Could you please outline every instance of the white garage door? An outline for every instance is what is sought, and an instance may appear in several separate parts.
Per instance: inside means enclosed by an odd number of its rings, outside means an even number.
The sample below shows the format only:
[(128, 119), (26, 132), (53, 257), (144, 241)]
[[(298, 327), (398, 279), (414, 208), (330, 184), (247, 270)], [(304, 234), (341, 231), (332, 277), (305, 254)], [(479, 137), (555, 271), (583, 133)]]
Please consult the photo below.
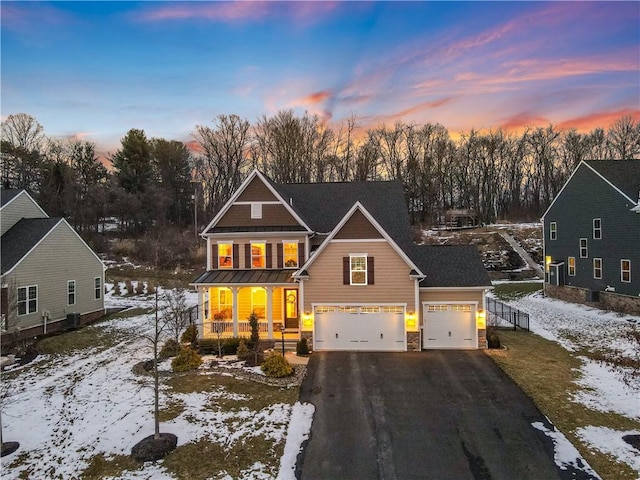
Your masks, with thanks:
[(424, 307), (424, 317), (423, 348), (453, 348), (458, 349), (473, 348), (477, 348), (477, 332), (475, 318), (475, 305), (467, 304), (426, 304)]
[(405, 351), (404, 306), (317, 306), (315, 312), (314, 350), (388, 351)]

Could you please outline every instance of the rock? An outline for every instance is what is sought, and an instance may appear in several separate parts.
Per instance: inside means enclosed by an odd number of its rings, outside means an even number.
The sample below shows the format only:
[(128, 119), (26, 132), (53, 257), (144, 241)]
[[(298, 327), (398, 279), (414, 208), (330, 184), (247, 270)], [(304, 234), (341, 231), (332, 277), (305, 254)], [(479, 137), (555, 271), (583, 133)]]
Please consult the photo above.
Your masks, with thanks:
[(16, 451), (19, 447), (19, 443), (17, 442), (3, 442), (1, 446), (1, 456), (3, 457), (12, 453)]
[(177, 447), (177, 436), (170, 433), (160, 433), (160, 438), (156, 439), (153, 435), (148, 436), (136, 444), (131, 451), (131, 456), (136, 460), (140, 462), (155, 461), (163, 458), (169, 453)]

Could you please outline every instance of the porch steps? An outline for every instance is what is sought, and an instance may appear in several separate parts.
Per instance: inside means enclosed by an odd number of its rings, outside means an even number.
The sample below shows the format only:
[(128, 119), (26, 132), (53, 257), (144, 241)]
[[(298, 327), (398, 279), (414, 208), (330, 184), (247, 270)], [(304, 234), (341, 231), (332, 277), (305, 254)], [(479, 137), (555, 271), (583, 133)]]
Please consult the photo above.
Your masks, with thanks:
[[(285, 339), (284, 342), (284, 348), (285, 352), (295, 352), (296, 350), (297, 344), (297, 340)], [(279, 341), (276, 341), (274, 346), (274, 350), (281, 352), (282, 350), (282, 341), (278, 340)]]

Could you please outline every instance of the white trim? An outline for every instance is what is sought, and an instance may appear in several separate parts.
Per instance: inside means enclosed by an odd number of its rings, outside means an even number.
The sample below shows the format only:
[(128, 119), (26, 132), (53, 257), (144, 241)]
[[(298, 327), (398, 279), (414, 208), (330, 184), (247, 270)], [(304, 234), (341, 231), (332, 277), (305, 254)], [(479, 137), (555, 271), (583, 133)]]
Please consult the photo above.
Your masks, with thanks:
[[(351, 307), (366, 306), (364, 307), (373, 306), (380, 306), (384, 307), (391, 306), (397, 306), (404, 307), (406, 312), (407, 302), (336, 302), (315, 302), (311, 304), (312, 310), (314, 313), (317, 306), (342, 306)], [(458, 301), (453, 303), (459, 303)]]
[(278, 205), (282, 203), (278, 201), (237, 201), (232, 204), (234, 205), (252, 205), (258, 203), (263, 205), (267, 204), (268, 205)]
[(40, 206), (29, 194), (26, 190), (22, 189), (21, 189), (19, 193), (13, 197), (13, 198), (3, 205), (0, 205), (0, 210), (1, 210), (12, 203), (15, 200), (23, 194), (25, 194), (31, 201), (40, 211), (44, 216), (43, 218), (50, 218), (49, 216)]
[[(282, 239), (282, 268), (287, 269), (298, 270), (299, 266), (299, 243), (301, 242)], [(296, 244), (296, 253), (295, 257), (296, 265), (292, 267), (287, 267), (285, 260), (285, 244)], [(276, 268), (277, 266), (277, 251), (276, 253)]]
[(216, 241), (216, 244), (234, 244), (234, 241), (232, 240), (220, 240)]
[(469, 286), (465, 287), (420, 287), (420, 291), (457, 291), (474, 290), (472, 291), (481, 290), (489, 290), (493, 288), (493, 286)]
[(262, 203), (260, 202), (251, 202), (250, 205), (251, 205), (250, 212), (250, 218), (253, 219), (261, 219), (263, 218), (263, 214)]
[[(478, 307), (478, 301), (422, 301), (422, 312), (423, 318), (421, 326), (423, 336), (426, 329), (426, 324), (427, 316), (425, 313), (427, 305), (471, 305), (472, 309), (470, 313), (473, 315), (472, 319), (475, 328), (473, 329), (475, 342), (473, 347), (468, 347), (467, 349), (479, 349), (479, 341), (477, 321)], [(449, 348), (453, 350), (458, 349), (465, 349), (464, 347), (432, 347), (435, 348)], [(421, 349), (425, 349), (424, 342), (424, 338), (420, 338), (422, 343), (420, 345)]]
[[(593, 218), (592, 223), (592, 234), (593, 240), (601, 240), (603, 235), (602, 234), (602, 219), (600, 218)], [(600, 227), (596, 228), (595, 222), (599, 220), (599, 226)], [(596, 231), (596, 230), (599, 231), (599, 237), (595, 237)]]
[[(74, 280), (68, 280), (67, 283), (67, 303), (66, 301), (67, 306), (72, 306), (76, 305), (77, 296), (76, 281)], [(74, 302), (73, 303), (69, 303), (69, 297), (71, 294), (70, 289), (69, 291), (70, 284), (73, 284), (73, 298)]]
[(580, 168), (583, 165), (603, 180), (626, 199), (634, 205), (636, 206), (640, 206), (640, 202), (635, 201), (629, 197), (605, 177), (592, 167), (587, 164), (583, 159), (574, 170), (568, 179), (553, 200), (542, 216), (543, 219), (551, 209), (554, 205), (556, 201), (562, 194), (564, 190), (572, 179), (573, 177)]
[[(593, 278), (596, 279), (602, 279), (603, 269), (603, 262), (601, 257), (594, 257), (592, 262), (593, 268)], [(599, 268), (600, 272), (600, 276), (596, 276), (596, 268), (595, 264), (597, 260), (601, 263)]]
[[(588, 238), (586, 237), (580, 237), (579, 240), (579, 258), (589, 258), (588, 251)], [(582, 243), (583, 239), (585, 243), (585, 245), (583, 248)], [(584, 247), (585, 255), (583, 255), (583, 254), (583, 249)]]
[(419, 288), (419, 284), (420, 280), (416, 279), (414, 279), (414, 306), (415, 310), (414, 311), (414, 315), (418, 316), (417, 319), (418, 320), (416, 326), (419, 332), (419, 327), (421, 323), (421, 320), (419, 311), (420, 307)]
[[(101, 277), (94, 277), (94, 283), (93, 287), (94, 293), (94, 300), (100, 300), (102, 299), (104, 294), (103, 289), (104, 291), (104, 285)], [(100, 280), (100, 296), (96, 298), (95, 294), (98, 289), (96, 287), (96, 280)]]
[(305, 228), (307, 233), (312, 233), (312, 231), (309, 227), (299, 216), (295, 211), (272, 186), (262, 173), (256, 168), (251, 172), (232, 196), (206, 227), (202, 231), (202, 236), (206, 236), (205, 233), (215, 225), (227, 212), (241, 194), (255, 177), (259, 177), (264, 184), (280, 202), (301, 226)]
[[(366, 254), (354, 253), (356, 254), (349, 253), (349, 266), (350, 286), (368, 286), (368, 255)], [(352, 258), (364, 258), (364, 270), (354, 270), (352, 267)], [(363, 283), (353, 283), (353, 272), (359, 272), (364, 271), (365, 274)]]
[[(39, 294), (38, 292), (39, 288), (37, 284), (29, 285), (20, 287), (16, 287), (16, 312), (18, 317), (22, 317), (27, 315), (31, 315), (39, 311)], [(19, 314), (19, 306), (20, 302), (19, 297), (19, 289), (26, 289), (26, 296), (25, 301), (27, 308), (24, 314)], [(29, 312), (29, 289), (35, 286), (36, 292), (35, 300), (36, 302), (36, 307), (33, 312)]]
[[(558, 222), (554, 221), (549, 223), (549, 240), (552, 241), (557, 240), (557, 223)], [(551, 227), (556, 227), (554, 228)]]
[(190, 283), (189, 286), (209, 288), (214, 287), (226, 287), (230, 288), (235, 287), (255, 287), (278, 286), (291, 286), (293, 289), (297, 283), (288, 282), (284, 283), (267, 283), (263, 282), (257, 283), (228, 283)]
[[(216, 255), (217, 260), (217, 264), (214, 269), (223, 270), (232, 270), (234, 265), (234, 245), (233, 241), (216, 241), (217, 250)], [(220, 245), (231, 245), (231, 255), (220, 255)], [(221, 257), (231, 257), (231, 266), (221, 266), (220, 261)], [(238, 261), (239, 263), (239, 258)]]
[[(629, 259), (621, 259), (620, 262), (620, 281), (623, 283), (632, 283), (632, 272), (631, 267), (632, 269), (631, 260)], [(629, 263), (629, 270), (628, 268), (629, 276), (629, 281), (623, 280), (623, 272), (628, 270), (623, 270), (622, 266), (622, 262), (626, 262), (625, 261)]]
[(329, 245), (335, 236), (358, 209), (386, 240), (410, 268), (418, 272), (421, 276), (425, 277), (421, 271), (406, 254), (387, 233), (382, 227), (358, 200), (357, 200), (349, 210), (338, 223), (319, 247), (300, 269), (300, 271), (307, 270), (312, 263), (320, 256), (319, 254)]
[(258, 233), (263, 236), (268, 237), (300, 237), (300, 238), (308, 236), (308, 232), (300, 230), (298, 231), (265, 231), (259, 232), (251, 231), (241, 232), (243, 231), (231, 232), (220, 232), (204, 234), (201, 235), (201, 238), (214, 240), (219, 238), (223, 241), (227, 238), (247, 237)]

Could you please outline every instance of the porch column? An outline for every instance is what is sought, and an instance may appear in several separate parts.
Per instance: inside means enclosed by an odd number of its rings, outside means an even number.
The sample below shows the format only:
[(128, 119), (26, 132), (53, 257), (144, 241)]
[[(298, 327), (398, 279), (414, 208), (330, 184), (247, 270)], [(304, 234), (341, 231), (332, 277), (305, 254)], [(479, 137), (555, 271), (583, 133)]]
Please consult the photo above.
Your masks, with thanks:
[(233, 332), (233, 336), (238, 338), (238, 299), (239, 287), (231, 287), (232, 295), (232, 310)]
[(272, 307), (272, 287), (267, 285), (266, 290), (266, 315), (268, 326), (268, 338), (273, 338), (273, 317), (272, 312), (273, 308)]
[(195, 321), (198, 329), (198, 338), (204, 338), (204, 325), (205, 317), (204, 306), (204, 302), (205, 292), (207, 291), (207, 287), (198, 287), (198, 293), (197, 297), (198, 301), (197, 313), (197, 317)]

